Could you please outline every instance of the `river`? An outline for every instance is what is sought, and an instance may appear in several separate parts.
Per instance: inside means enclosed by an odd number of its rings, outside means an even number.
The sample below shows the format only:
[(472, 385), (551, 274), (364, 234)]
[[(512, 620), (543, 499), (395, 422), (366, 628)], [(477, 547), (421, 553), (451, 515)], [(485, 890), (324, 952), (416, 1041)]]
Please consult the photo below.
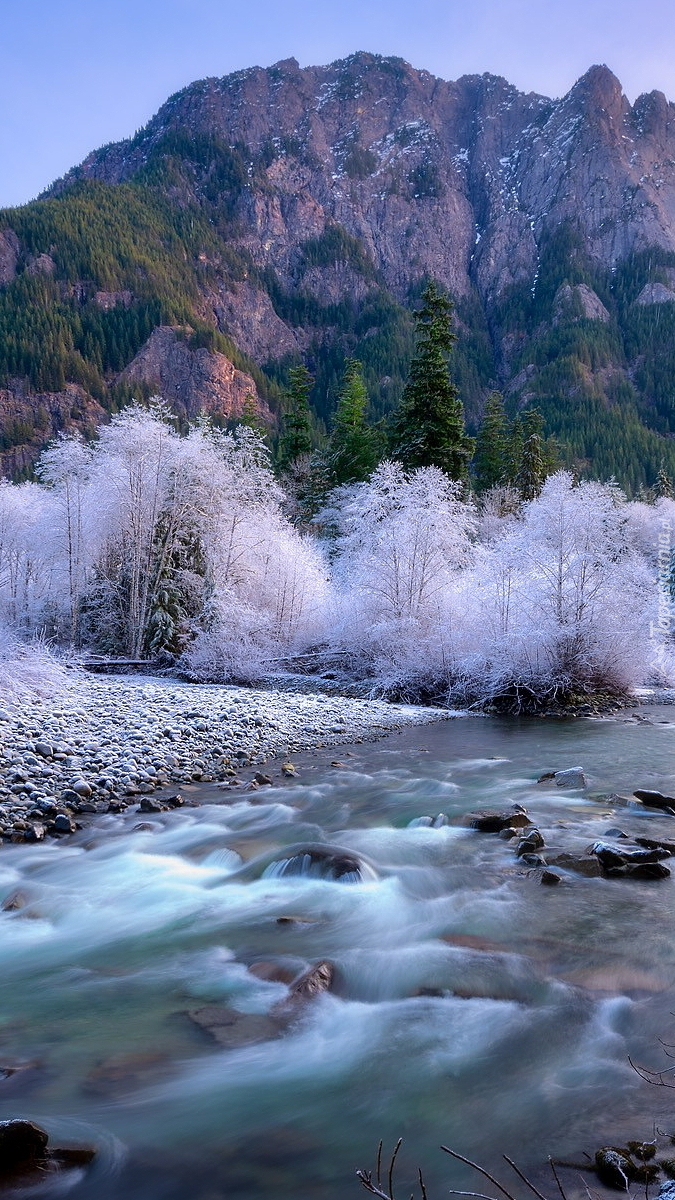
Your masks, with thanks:
[[(512, 843), (453, 824), (437, 828), (408, 825), (419, 816), (445, 813), (451, 820), (476, 807), (524, 803), (550, 846), (579, 851), (614, 826), (633, 834), (674, 837), (675, 818), (607, 803), (605, 795), (645, 787), (672, 791), (675, 772), (675, 709), (652, 707), (611, 720), (546, 721), (463, 718), (392, 735), (380, 741), (298, 756), (299, 778), (248, 794), (189, 788), (201, 806), (153, 817), (103, 817), (69, 841), (0, 849), (0, 901), (21, 892), (23, 908), (0, 914), (1, 1064), (23, 1067), (0, 1084), (0, 1119), (26, 1116), (45, 1126), (56, 1144), (93, 1143), (98, 1151), (94, 1166), (33, 1193), (95, 1200), (347, 1199), (360, 1193), (354, 1169), (372, 1166), (380, 1138), (388, 1149), (402, 1136), (400, 1196), (407, 1197), (417, 1164), (423, 1165), (430, 1194), (446, 1194), (449, 1184), (484, 1190), (439, 1150), (441, 1143), (494, 1166), (504, 1152), (535, 1172), (549, 1154), (564, 1157), (630, 1136), (650, 1138), (655, 1120), (668, 1127), (671, 1094), (642, 1083), (627, 1060), (666, 1066), (657, 1039), (675, 1039), (675, 877), (654, 883), (567, 876), (562, 886), (547, 888), (515, 857)], [(336, 964), (335, 991), (299, 1008), (283, 1037), (225, 1050), (187, 1014), (208, 1005), (225, 1005), (247, 1014), (269, 1014), (288, 997), (285, 984), (259, 977), (279, 969), (290, 977), (323, 958)], [(268, 863), (303, 843), (329, 842), (366, 857), (376, 876), (357, 883), (275, 874)], [(541, 772), (577, 765), (588, 772), (585, 791), (535, 784)]]

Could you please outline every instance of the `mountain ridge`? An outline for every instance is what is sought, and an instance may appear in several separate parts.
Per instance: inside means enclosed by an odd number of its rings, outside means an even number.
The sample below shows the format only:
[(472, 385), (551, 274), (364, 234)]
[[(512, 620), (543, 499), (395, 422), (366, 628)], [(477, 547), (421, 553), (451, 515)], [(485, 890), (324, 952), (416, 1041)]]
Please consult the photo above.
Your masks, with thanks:
[[(344, 354), (364, 356), (376, 416), (391, 409), (400, 393), (412, 345), (409, 312), (426, 277), (445, 285), (458, 305), (458, 382), (474, 424), (488, 390), (499, 385), (514, 408), (536, 403), (566, 443), (568, 460), (583, 469), (615, 474), (634, 491), (655, 476), (661, 459), (674, 474), (675, 360), (668, 347), (675, 330), (675, 294), (669, 299), (675, 271), (675, 106), (656, 90), (629, 103), (609, 67), (593, 65), (560, 100), (520, 91), (501, 77), (484, 73), (446, 82), (399, 59), (360, 52), (323, 67), (300, 67), (295, 59), (194, 82), (172, 96), (134, 137), (96, 150), (32, 205), (0, 214), (0, 279), (9, 290), (28, 272), (62, 290), (83, 285), (67, 259), (54, 208), (85, 208), (88, 201), (133, 210), (132, 228), (159, 229), (148, 266), (138, 270), (148, 235), (132, 238), (129, 253), (86, 262), (98, 293), (129, 293), (128, 314), (141, 302), (158, 306), (143, 326), (198, 324), (233, 343), (265, 373), (258, 381), (271, 405), (287, 364), (304, 356), (317, 377), (314, 401), (320, 419), (329, 419)], [(101, 356), (100, 387), (109, 393), (143, 343), (140, 329), (116, 375)], [(146, 284), (162, 254), (162, 288)], [(82, 246), (89, 236), (80, 217), (78, 237)], [(634, 443), (633, 464), (621, 438)]]

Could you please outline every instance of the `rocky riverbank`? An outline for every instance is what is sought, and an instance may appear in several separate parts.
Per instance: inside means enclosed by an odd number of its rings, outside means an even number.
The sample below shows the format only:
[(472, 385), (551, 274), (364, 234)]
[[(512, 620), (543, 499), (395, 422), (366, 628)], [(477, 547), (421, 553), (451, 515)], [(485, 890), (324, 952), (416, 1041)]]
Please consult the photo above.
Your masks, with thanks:
[[(293, 694), (234, 687), (187, 684), (153, 677), (91, 676), (76, 674), (56, 697), (32, 699), (0, 706), (0, 836), (7, 842), (30, 842), (68, 835), (95, 813), (121, 812), (139, 803), (145, 810), (179, 806), (183, 799), (176, 793), (182, 785), (193, 783), (236, 784), (240, 768), (261, 764), (274, 755), (287, 758), (300, 750), (373, 739), (401, 727), (438, 721), (455, 715), (451, 712), (341, 696)], [(291, 761), (285, 763), (286, 773), (294, 774)]]

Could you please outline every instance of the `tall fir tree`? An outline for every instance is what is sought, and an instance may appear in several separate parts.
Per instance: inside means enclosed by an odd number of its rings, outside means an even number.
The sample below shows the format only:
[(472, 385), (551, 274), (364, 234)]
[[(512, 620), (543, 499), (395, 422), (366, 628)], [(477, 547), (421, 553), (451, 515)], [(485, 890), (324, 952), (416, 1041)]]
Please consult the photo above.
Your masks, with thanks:
[(478, 434), (474, 459), (477, 490), (484, 491), (508, 481), (510, 474), (510, 424), (504, 408), (503, 397), (499, 392), (494, 391), (488, 396), (485, 407), (483, 421)]
[(543, 435), (544, 423), (543, 418), (537, 409), (528, 409), (521, 419), (522, 445), (519, 464), (514, 481), (522, 499), (528, 501), (536, 498), (540, 493), (548, 473), (545, 443)]
[(382, 456), (383, 440), (378, 431), (368, 424), (366, 417), (368, 396), (361, 362), (355, 359), (348, 359), (326, 454), (326, 463), (328, 476), (333, 486), (362, 481), (369, 477)]
[(654, 485), (653, 492), (655, 499), (666, 498), (672, 499), (675, 498), (675, 494), (672, 481), (668, 475), (662, 462)]
[(450, 377), (449, 358), (456, 339), (452, 327), (452, 301), (431, 281), (424, 290), (421, 309), (414, 314), (416, 325), (416, 348), (399, 408), (393, 419), (391, 429), (391, 449), (393, 456), (408, 469), (436, 465), (455, 480), (466, 479), (468, 464), (473, 452), (474, 441), (466, 435), (463, 408), (458, 391)]
[(314, 381), (313, 377), (305, 365), (290, 368), (289, 375), (289, 382), (285, 395), (282, 433), (279, 457), (282, 468), (288, 470), (302, 457), (310, 453), (312, 444), (311, 432), (312, 426), (309, 398)]

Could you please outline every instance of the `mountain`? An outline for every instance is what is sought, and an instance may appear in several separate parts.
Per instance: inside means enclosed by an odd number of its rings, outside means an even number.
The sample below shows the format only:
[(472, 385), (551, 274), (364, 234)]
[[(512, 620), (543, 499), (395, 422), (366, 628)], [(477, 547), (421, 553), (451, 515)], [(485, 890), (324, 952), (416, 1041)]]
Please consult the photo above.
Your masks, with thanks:
[[(632, 491), (652, 482), (661, 464), (675, 474), (675, 107), (659, 91), (642, 96), (631, 107), (609, 68), (595, 65), (559, 100), (519, 92), (504, 79), (485, 74), (447, 83), (398, 59), (360, 53), (326, 67), (301, 68), (294, 59), (192, 84), (171, 98), (133, 139), (98, 149), (35, 203), (0, 213), (0, 376), (4, 466), (26, 470), (36, 446), (60, 423), (96, 420), (96, 406), (110, 411), (141, 389), (166, 388), (179, 358), (182, 383), (171, 398), (185, 417), (205, 406), (228, 420), (250, 393), (267, 413), (275, 409), (286, 367), (303, 357), (317, 377), (313, 400), (319, 420), (329, 420), (345, 354), (357, 354), (364, 362), (375, 417), (391, 409), (400, 394), (412, 346), (411, 311), (428, 276), (447, 286), (457, 305), (456, 378), (474, 424), (491, 387), (503, 389), (513, 410), (535, 403), (581, 473), (613, 474)], [(68, 395), (79, 388), (71, 409), (44, 397)], [(34, 398), (35, 428), (26, 439), (27, 411)]]

